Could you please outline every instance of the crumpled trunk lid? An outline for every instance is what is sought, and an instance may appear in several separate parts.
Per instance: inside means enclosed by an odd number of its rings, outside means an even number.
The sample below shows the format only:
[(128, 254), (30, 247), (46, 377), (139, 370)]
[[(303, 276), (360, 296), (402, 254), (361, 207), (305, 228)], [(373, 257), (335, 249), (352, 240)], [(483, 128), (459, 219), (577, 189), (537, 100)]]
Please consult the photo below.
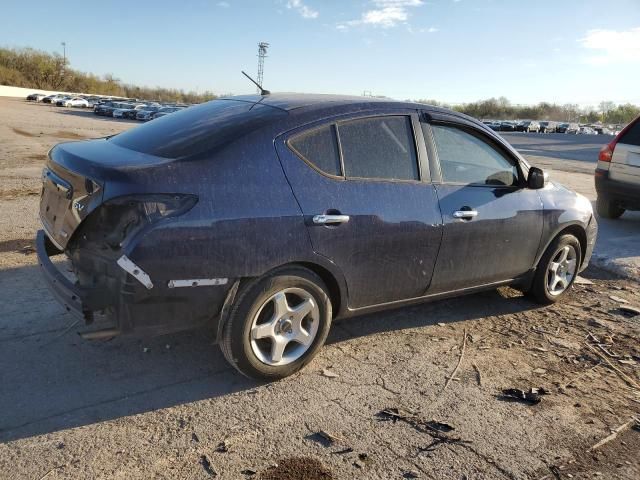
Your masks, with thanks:
[(106, 139), (99, 139), (86, 141), (64, 143), (55, 146), (49, 153), (49, 158), (42, 175), (43, 183), (40, 204), (40, 218), (48, 236), (59, 249), (63, 250), (82, 221), (106, 199), (105, 192), (107, 184), (127, 184), (130, 172), (156, 166), (170, 161), (117, 146)]

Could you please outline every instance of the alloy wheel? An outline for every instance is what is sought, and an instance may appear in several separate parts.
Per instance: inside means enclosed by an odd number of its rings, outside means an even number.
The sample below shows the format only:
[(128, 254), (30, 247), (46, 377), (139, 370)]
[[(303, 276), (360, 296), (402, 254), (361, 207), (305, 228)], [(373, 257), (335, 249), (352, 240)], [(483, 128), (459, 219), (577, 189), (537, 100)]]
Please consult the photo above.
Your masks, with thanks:
[(574, 247), (570, 245), (565, 245), (556, 252), (548, 266), (547, 273), (547, 289), (550, 295), (555, 296), (562, 294), (568, 288), (575, 276), (577, 271), (577, 253)]
[(262, 363), (272, 366), (278, 366), (290, 364), (298, 359), (311, 347), (318, 331), (320, 318), (320, 310), (312, 294), (301, 288), (286, 288), (272, 295), (260, 307), (252, 320), (250, 331), (250, 342), (253, 353)]

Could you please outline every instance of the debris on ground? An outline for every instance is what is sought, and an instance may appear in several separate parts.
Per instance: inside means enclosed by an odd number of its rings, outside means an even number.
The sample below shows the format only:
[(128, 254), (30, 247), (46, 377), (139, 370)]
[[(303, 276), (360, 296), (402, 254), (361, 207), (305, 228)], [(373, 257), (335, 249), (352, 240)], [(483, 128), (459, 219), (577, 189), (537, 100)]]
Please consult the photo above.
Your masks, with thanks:
[(202, 454), (200, 458), (200, 463), (207, 474), (211, 476), (216, 477), (217, 473), (214, 469), (211, 463), (206, 454)]
[(325, 467), (321, 462), (316, 459), (307, 457), (294, 457), (278, 461), (276, 465), (270, 467), (262, 472), (259, 478), (262, 480), (329, 480), (334, 478), (330, 470)]
[(250, 469), (245, 469), (240, 472), (242, 475), (249, 476), (253, 476), (257, 474), (258, 473), (254, 470)]
[(627, 375), (612, 363), (606, 356), (601, 353), (588, 343), (585, 343), (586, 346), (609, 366), (613, 370), (617, 373), (619, 377), (625, 381), (628, 385), (635, 389), (640, 391), (640, 386), (637, 382)]
[(613, 429), (612, 433), (595, 444), (591, 447), (590, 447), (589, 451), (593, 451), (602, 446), (613, 440), (620, 434), (632, 427), (638, 428), (640, 425), (640, 419), (635, 417), (634, 418), (614, 429)]
[(330, 378), (335, 378), (339, 377), (339, 375), (331, 370), (330, 370), (326, 368), (321, 371), (322, 376), (324, 376)]
[(306, 438), (312, 440), (321, 444), (326, 447), (328, 447), (336, 443), (346, 444), (346, 441), (340, 437), (334, 434), (321, 430), (310, 433)]
[(420, 447), (418, 451), (431, 451), (436, 448), (439, 444), (446, 443), (452, 444), (463, 443), (472, 443), (457, 437), (453, 437), (447, 434), (455, 429), (449, 424), (433, 420), (427, 421), (411, 413), (397, 408), (386, 408), (376, 415), (383, 421), (392, 421), (393, 423), (400, 421), (406, 423), (419, 432), (429, 434), (434, 441), (426, 447)]
[(581, 285), (593, 285), (594, 283), (592, 281), (580, 276), (576, 276), (575, 281), (574, 279), (574, 284)]
[(410, 471), (405, 471), (403, 474), (403, 478), (410, 479), (416, 479), (420, 476), (418, 472), (414, 470), (408, 470)]
[(215, 450), (216, 452), (220, 453), (224, 453), (228, 452), (231, 445), (230, 444), (229, 440), (224, 440), (218, 444)]
[(617, 296), (611, 295), (609, 297), (610, 301), (611, 300), (618, 303), (624, 303), (622, 304), (630, 303), (625, 299)]
[(545, 388), (531, 388), (527, 391), (513, 388), (509, 389), (504, 389), (498, 398), (507, 401), (517, 401), (531, 405), (534, 405), (540, 403), (542, 396), (549, 393)]
[(479, 386), (483, 386), (482, 383), (482, 374), (478, 366), (474, 363), (472, 363), (472, 367), (473, 367), (476, 373), (476, 377), (478, 385)]
[(31, 245), (26, 245), (19, 250), (19, 253), (21, 253), (25, 255), (29, 255), (34, 253), (36, 252), (35, 248)]
[(619, 305), (618, 309), (624, 316), (633, 317), (640, 315), (640, 308), (634, 306), (626, 305)]
[(353, 448), (349, 447), (336, 451), (330, 453), (337, 455), (342, 455), (346, 454), (351, 453), (354, 451)]
[(454, 378), (464, 358), (466, 348), (467, 338), (467, 332), (465, 328), (463, 331), (463, 341), (460, 355), (456, 366), (451, 374), (447, 379), (443, 389), (443, 392), (447, 388), (450, 383)]

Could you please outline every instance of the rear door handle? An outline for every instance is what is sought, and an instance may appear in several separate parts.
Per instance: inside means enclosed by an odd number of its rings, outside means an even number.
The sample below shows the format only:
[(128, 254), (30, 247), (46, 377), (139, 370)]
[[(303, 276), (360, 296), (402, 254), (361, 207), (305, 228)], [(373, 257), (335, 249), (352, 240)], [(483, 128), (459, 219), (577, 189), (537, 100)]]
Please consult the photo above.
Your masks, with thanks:
[(316, 215), (312, 218), (314, 224), (323, 225), (341, 224), (346, 223), (351, 219), (348, 215), (327, 215), (321, 214), (323, 215)]
[(458, 210), (453, 213), (453, 217), (455, 218), (462, 219), (471, 219), (477, 216), (478, 212), (475, 210)]

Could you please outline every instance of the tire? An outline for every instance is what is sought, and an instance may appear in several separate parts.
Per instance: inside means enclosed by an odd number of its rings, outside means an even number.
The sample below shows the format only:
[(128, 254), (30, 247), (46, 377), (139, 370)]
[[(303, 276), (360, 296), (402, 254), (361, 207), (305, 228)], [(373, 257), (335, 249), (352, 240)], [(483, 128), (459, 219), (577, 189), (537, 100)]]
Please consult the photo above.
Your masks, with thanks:
[[(543, 255), (538, 264), (531, 287), (526, 293), (536, 301), (542, 304), (551, 304), (556, 302), (563, 297), (573, 284), (578, 274), (582, 253), (580, 243), (574, 235), (566, 234), (558, 237), (553, 240)], [(552, 291), (549, 285), (553, 283), (553, 274), (550, 269), (552, 263), (559, 263), (558, 261), (562, 256), (562, 251), (566, 251), (570, 255), (567, 260), (570, 262), (571, 256), (575, 262), (575, 267), (568, 269), (573, 271), (572, 276), (564, 276), (560, 270), (558, 270), (566, 281), (566, 285), (558, 283), (556, 291)]]
[(618, 205), (610, 199), (600, 196), (597, 197), (596, 208), (597, 212), (601, 217), (609, 219), (616, 219), (620, 217), (626, 210)]
[[(274, 380), (286, 377), (298, 371), (311, 361), (323, 345), (327, 337), (332, 322), (332, 307), (325, 284), (319, 276), (303, 267), (286, 267), (272, 272), (260, 278), (249, 281), (240, 288), (223, 329), (220, 345), (226, 360), (245, 376), (262, 380)], [(307, 322), (302, 330), (296, 328), (293, 310), (285, 310), (288, 317), (278, 316), (276, 309), (276, 299), (282, 299), (282, 293), (289, 308), (304, 305), (314, 309), (298, 321), (300, 326)], [(280, 361), (274, 362), (275, 337), (287, 343), (282, 351)], [(292, 339), (299, 331), (306, 332), (309, 336), (309, 346)], [(272, 328), (271, 336), (255, 337), (262, 334), (255, 329), (259, 327)]]

